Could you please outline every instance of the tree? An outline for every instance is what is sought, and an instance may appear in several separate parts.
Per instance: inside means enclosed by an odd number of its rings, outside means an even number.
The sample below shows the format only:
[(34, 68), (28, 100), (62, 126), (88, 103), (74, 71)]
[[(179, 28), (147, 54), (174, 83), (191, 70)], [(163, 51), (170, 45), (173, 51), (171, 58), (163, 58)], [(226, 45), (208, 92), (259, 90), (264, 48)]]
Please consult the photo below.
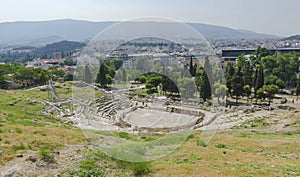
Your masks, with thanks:
[(298, 101), (298, 97), (300, 93), (300, 76), (298, 76), (296, 90), (297, 99)]
[(245, 85), (244, 88), (244, 94), (247, 98), (247, 102), (249, 102), (249, 98), (252, 92), (251, 93), (251, 89), (250, 85)]
[(0, 73), (0, 88), (2, 89), (6, 87), (5, 77)]
[(102, 88), (106, 88), (109, 83), (110, 78), (108, 78), (109, 74), (108, 76), (108, 67), (105, 61), (101, 64), (101, 65), (99, 69), (99, 70), (98, 74), (97, 72), (96, 83), (99, 83), (101, 87)]
[(73, 75), (70, 73), (66, 73), (64, 77), (64, 80), (67, 81), (73, 81)]
[[(253, 84), (254, 86), (254, 94), (256, 94), (259, 89), (263, 87), (264, 83), (264, 71), (262, 66), (258, 64), (257, 66), (256, 64), (256, 68), (254, 78)], [(256, 95), (255, 96), (256, 98)]]
[(204, 101), (206, 101), (206, 100), (211, 98), (212, 94), (211, 88), (209, 80), (208, 75), (207, 75), (205, 70), (203, 70), (203, 73), (200, 78), (200, 86), (199, 91), (200, 89), (199, 93), (200, 91), (200, 97), (203, 98)]
[(166, 93), (168, 92), (172, 94), (174, 93), (179, 94), (179, 91), (176, 84), (168, 77), (164, 76), (162, 78), (162, 90)]
[(121, 68), (123, 64), (123, 60), (113, 60), (111, 63), (111, 64), (115, 69), (116, 70), (120, 69)]
[(281, 89), (285, 88), (286, 85), (285, 82), (278, 78), (278, 77), (274, 75), (270, 75), (266, 77), (265, 76), (264, 83), (266, 85), (276, 85)]
[(270, 52), (265, 48), (263, 48), (259, 46), (256, 50), (255, 49), (254, 56), (252, 58), (254, 64), (258, 64), (260, 63), (262, 58), (270, 55)]
[(147, 81), (147, 77), (143, 75), (141, 76), (140, 76), (134, 80), (140, 82), (141, 84), (145, 84)]
[(195, 74), (195, 69), (193, 63), (193, 58), (192, 60), (193, 57), (190, 58), (189, 71), (192, 77), (195, 77), (196, 72)]
[[(264, 100), (265, 98), (264, 88), (259, 88), (256, 92), (255, 96), (256, 98), (257, 99)], [(257, 100), (256, 101), (257, 103)]]
[(219, 105), (220, 103), (220, 98), (221, 96), (223, 100), (224, 99), (226, 95), (226, 91), (227, 91), (226, 85), (220, 84), (219, 82), (215, 82), (214, 85), (215, 91), (214, 93), (216, 97), (217, 95)]
[(181, 95), (182, 98), (190, 98), (194, 96), (197, 91), (198, 90), (193, 90), (194, 87), (195, 89), (195, 84), (194, 79), (187, 77), (182, 78), (178, 79), (178, 83), (179, 91)]
[(279, 87), (278, 89), (278, 86), (274, 85), (264, 85), (263, 88), (266, 98), (268, 98), (269, 104), (269, 106), (272, 100), (273, 100), (274, 96), (278, 91)]
[(228, 94), (232, 96), (232, 88), (233, 80), (232, 80), (234, 73), (235, 75), (235, 70), (233, 65), (234, 64), (230, 62), (228, 63), (227, 64), (225, 70), (226, 88), (227, 86), (228, 90)]
[(243, 95), (244, 91), (243, 92), (244, 86), (243, 79), (243, 75), (241, 71), (241, 68), (239, 67), (238, 66), (237, 71), (234, 75), (232, 79), (233, 80), (232, 85), (232, 94), (235, 95), (236, 99), (236, 103), (238, 103), (238, 101), (239, 97)]
[(162, 82), (162, 76), (154, 76), (156, 77), (151, 77), (147, 82), (145, 86), (148, 90), (149, 95), (150, 94), (154, 93), (158, 93), (158, 89), (157, 88)]
[(243, 81), (245, 85), (250, 85), (251, 87), (252, 83), (253, 68), (252, 65), (251, 60), (245, 57), (246, 56), (242, 54), (242, 55), (239, 56), (237, 60), (237, 64), (236, 65), (241, 68), (241, 71), (243, 75)]
[(89, 65), (85, 65), (85, 69), (84, 82), (89, 83), (89, 84), (92, 83), (93, 80), (91, 72), (88, 66)]

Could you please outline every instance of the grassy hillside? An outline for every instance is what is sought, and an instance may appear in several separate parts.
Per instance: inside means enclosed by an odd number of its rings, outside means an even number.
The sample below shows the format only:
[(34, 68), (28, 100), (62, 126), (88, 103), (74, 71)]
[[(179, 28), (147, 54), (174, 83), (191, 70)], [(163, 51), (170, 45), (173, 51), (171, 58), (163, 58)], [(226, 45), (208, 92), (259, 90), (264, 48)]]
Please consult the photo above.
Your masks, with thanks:
[[(142, 163), (131, 163), (115, 160), (94, 149), (85, 138), (81, 130), (61, 122), (54, 116), (44, 116), (42, 112), (43, 105), (38, 101), (44, 101), (48, 99), (48, 94), (37, 89), (12, 91), (0, 90), (0, 165), (0, 171), (16, 164), (22, 167), (24, 174), (31, 176), (46, 176), (58, 174), (65, 176), (85, 176), (92, 174), (99, 176), (211, 176), (300, 176), (300, 113), (296, 111), (278, 110), (273, 112), (272, 117), (253, 120), (226, 131), (220, 132), (214, 136), (207, 146), (200, 142), (201, 131), (194, 131), (183, 144), (171, 154), (155, 161)], [(120, 137), (135, 141), (150, 141), (156, 138), (153, 134), (138, 134), (132, 135), (124, 133), (114, 133)], [(64, 83), (57, 86), (57, 91), (62, 99), (71, 96), (70, 83)], [(28, 156), (21, 158), (15, 157), (19, 154), (36, 154), (38, 162), (28, 164)], [(52, 151), (61, 152), (53, 155)], [(45, 160), (49, 161), (45, 164), (41, 165)], [(13, 107), (9, 104), (13, 102)], [(287, 123), (283, 125), (282, 121)]]

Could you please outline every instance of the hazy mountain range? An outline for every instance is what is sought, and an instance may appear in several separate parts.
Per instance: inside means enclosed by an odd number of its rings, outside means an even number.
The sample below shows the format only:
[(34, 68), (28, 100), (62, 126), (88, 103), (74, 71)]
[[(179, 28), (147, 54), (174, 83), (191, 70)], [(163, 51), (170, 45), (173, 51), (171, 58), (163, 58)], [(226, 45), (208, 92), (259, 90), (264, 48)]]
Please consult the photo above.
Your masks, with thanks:
[[(0, 43), (44, 43), (55, 42), (63, 40), (83, 41), (92, 39), (95, 35), (111, 25), (112, 25), (118, 22), (94, 22), (79, 20), (66, 19), (64, 20), (38, 21), (10, 22), (0, 23)], [(257, 33), (252, 31), (244, 30), (237, 30), (226, 27), (196, 23), (186, 23), (201, 33), (204, 37), (212, 39), (219, 38), (251, 38), (255, 39), (272, 38), (280, 38), (277, 36)], [(134, 23), (141, 23), (139, 22), (132, 22), (134, 26)], [(167, 24), (162, 25), (167, 28)], [(155, 22), (148, 22), (151, 23), (157, 23)]]

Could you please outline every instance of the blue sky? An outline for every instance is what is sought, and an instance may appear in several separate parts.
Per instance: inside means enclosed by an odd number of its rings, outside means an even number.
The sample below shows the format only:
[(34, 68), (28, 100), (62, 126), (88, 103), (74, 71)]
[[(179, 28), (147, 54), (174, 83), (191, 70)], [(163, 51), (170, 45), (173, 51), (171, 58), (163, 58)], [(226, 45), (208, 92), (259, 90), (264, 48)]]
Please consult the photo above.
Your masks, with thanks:
[(264, 33), (275, 34), (285, 36), (296, 34), (300, 34), (300, 0), (207, 0), (118, 0), (22, 0), (0, 0), (0, 22), (13, 21), (35, 21), (40, 20), (63, 19), (69, 18), (96, 21), (126, 20), (139, 17), (152, 16), (168, 17), (179, 21), (192, 22), (197, 22), (224, 26), (239, 29), (246, 29)]

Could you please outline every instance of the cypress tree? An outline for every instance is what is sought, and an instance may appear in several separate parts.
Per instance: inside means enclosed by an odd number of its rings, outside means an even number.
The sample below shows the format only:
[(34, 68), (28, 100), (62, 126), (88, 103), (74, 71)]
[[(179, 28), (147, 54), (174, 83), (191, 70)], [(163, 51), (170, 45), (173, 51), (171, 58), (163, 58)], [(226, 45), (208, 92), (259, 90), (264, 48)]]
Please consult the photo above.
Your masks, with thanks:
[(86, 64), (85, 68), (85, 72), (84, 81), (87, 83), (92, 83), (92, 79), (93, 81), (92, 76), (89, 68)]

